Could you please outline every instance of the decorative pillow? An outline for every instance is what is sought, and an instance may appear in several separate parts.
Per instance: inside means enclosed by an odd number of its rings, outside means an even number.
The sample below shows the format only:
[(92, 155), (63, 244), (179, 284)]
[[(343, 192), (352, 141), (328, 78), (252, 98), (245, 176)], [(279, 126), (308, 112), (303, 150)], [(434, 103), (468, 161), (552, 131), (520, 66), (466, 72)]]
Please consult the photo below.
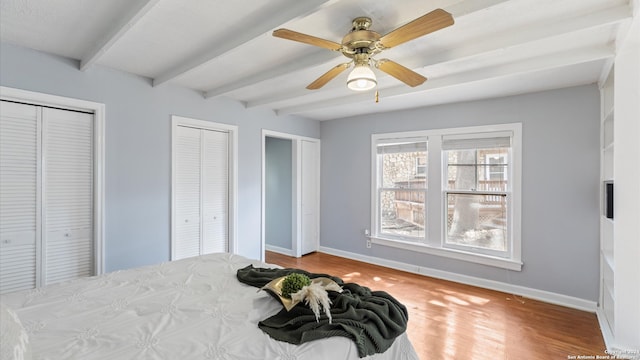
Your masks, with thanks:
[(26, 331), (23, 327), (16, 313), (0, 302), (0, 360), (27, 360), (31, 358), (29, 349), (28, 348), (28, 335)]

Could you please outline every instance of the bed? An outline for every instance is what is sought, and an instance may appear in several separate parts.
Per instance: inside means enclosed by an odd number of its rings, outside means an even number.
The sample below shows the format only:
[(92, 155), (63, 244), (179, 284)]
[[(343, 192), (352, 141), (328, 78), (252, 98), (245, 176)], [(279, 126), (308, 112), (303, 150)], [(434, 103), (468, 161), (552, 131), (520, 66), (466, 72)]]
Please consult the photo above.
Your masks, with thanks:
[[(281, 311), (282, 305), (265, 292), (239, 282), (236, 277), (236, 271), (251, 264), (256, 267), (276, 267), (239, 256), (228, 254), (210, 254), (202, 256), (106, 274), (32, 290), (7, 294), (0, 297), (0, 301), (18, 317), (28, 336), (30, 354), (33, 359), (83, 359), (178, 359), (182, 360), (211, 359), (227, 360), (278, 359), (288, 360), (327, 359), (359, 359), (355, 344), (345, 337), (332, 337), (296, 345), (274, 340), (260, 330), (256, 323)], [(417, 355), (404, 332), (388, 350), (365, 358), (381, 360), (418, 360)]]

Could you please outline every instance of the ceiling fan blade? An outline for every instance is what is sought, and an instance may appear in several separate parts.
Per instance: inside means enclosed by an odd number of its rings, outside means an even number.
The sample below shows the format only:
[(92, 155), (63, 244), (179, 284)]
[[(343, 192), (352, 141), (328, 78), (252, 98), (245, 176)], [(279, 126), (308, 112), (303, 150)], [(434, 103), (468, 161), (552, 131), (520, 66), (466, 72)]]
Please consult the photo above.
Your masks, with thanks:
[(273, 36), (285, 39), (291, 40), (324, 48), (331, 50), (337, 51), (341, 49), (342, 45), (338, 43), (320, 38), (305, 34), (286, 29), (278, 29), (273, 32)]
[(327, 83), (349, 67), (351, 63), (344, 63), (336, 66), (321, 76), (313, 82), (306, 87), (306, 88), (310, 90), (314, 90), (318, 89), (322, 87)]
[(410, 86), (413, 87), (420, 85), (425, 82), (427, 78), (397, 63), (388, 59), (382, 59), (377, 62), (376, 67), (382, 71), (388, 74)]
[(441, 9), (436, 9), (398, 28), (383, 36), (379, 39), (379, 43), (386, 48), (390, 48), (441, 29), (453, 25), (454, 20), (451, 14)]

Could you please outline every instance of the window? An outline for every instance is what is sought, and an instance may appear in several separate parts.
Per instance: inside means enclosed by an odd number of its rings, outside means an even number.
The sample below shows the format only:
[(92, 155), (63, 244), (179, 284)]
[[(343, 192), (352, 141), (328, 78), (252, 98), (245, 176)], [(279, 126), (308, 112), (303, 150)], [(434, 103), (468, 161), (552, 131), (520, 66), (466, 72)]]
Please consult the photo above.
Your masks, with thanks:
[(493, 134), (443, 136), (442, 149), (446, 167), (447, 181), (443, 195), (445, 199), (447, 218), (446, 225), (445, 246), (480, 252), (503, 257), (507, 256), (510, 245), (508, 241), (508, 207), (510, 185), (505, 174), (508, 173), (510, 163), (508, 159), (511, 146), (511, 137), (509, 133), (501, 134)]
[(427, 147), (426, 138), (422, 139), (407, 139), (403, 142), (393, 141), (388, 143), (380, 142), (377, 146), (378, 179), (377, 183), (379, 184), (377, 197), (378, 211), (380, 216), (377, 229), (377, 233), (393, 238), (412, 240), (424, 238), (425, 230), (424, 202), (427, 189), (426, 184), (426, 166), (418, 166), (421, 160), (426, 163)]
[(372, 205), (372, 243), (412, 250), (516, 270), (521, 270), (520, 253), (520, 162), (521, 124), (508, 124), (503, 125), (385, 134), (373, 134), (372, 139)]

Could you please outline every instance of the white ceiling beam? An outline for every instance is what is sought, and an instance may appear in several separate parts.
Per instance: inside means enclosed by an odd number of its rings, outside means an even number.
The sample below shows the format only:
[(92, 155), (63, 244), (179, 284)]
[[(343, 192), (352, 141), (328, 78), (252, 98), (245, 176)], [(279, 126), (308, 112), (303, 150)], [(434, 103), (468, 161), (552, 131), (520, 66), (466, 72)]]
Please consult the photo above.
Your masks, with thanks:
[(309, 67), (313, 67), (324, 64), (332, 60), (340, 59), (344, 60), (344, 58), (339, 58), (335, 52), (327, 51), (326, 49), (312, 53), (308, 53), (303, 57), (279, 66), (234, 81), (234, 82), (227, 84), (205, 91), (205, 98), (210, 98), (237, 90), (246, 87), (253, 85), (260, 82), (286, 75), (303, 70)]
[[(418, 55), (414, 59), (398, 60), (405, 66), (411, 69), (416, 70), (424, 75), (428, 75), (424, 68), (429, 66), (440, 65), (446, 65), (461, 61), (469, 61), (475, 58), (484, 56), (495, 51), (504, 51), (516, 47), (520, 47), (524, 45), (535, 46), (539, 51), (544, 51), (542, 40), (548, 41), (582, 31), (593, 29), (603, 26), (608, 26), (628, 20), (633, 14), (628, 6), (624, 5), (574, 18), (570, 21), (548, 21), (524, 28), (519, 32), (507, 34), (482, 41), (474, 42), (468, 46), (453, 48), (441, 53), (423, 57)], [(280, 94), (245, 103), (247, 108), (268, 105), (304, 96), (309, 94), (300, 95), (300, 92)]]
[(269, 107), (274, 104), (296, 98), (300, 98), (311, 95), (315, 92), (321, 91), (323, 90), (303, 90), (297, 89), (293, 91), (289, 91), (282, 93), (278, 93), (274, 95), (270, 95), (254, 100), (244, 102), (245, 109), (251, 108), (265, 106)]
[[(427, 86), (416, 89), (409, 88), (403, 85), (382, 90), (380, 95), (383, 99), (410, 94), (425, 94), (433, 90), (475, 82), (510, 76), (536, 72), (610, 58), (614, 55), (614, 50), (611, 46), (568, 50), (551, 56), (545, 55), (508, 64), (489, 67), (446, 76), (428, 81)], [(282, 108), (274, 110), (278, 115), (297, 114), (324, 109), (330, 107), (352, 104), (365, 101), (371, 101), (371, 93), (360, 94)]]
[[(542, 40), (546, 41), (579, 32), (620, 23), (631, 18), (631, 10), (628, 6), (624, 5), (562, 21), (552, 20), (541, 22), (532, 26), (523, 27), (523, 29), (510, 31), (483, 41), (473, 42), (468, 46), (453, 48), (441, 53), (418, 58), (424, 61), (418, 62), (416, 60), (403, 62), (404, 65), (414, 69), (442, 63), (452, 63), (456, 61), (468, 61), (485, 55), (496, 50), (500, 51), (524, 44), (537, 42)], [(544, 52), (544, 43), (540, 42), (536, 47)]]
[(465, 15), (484, 10), (503, 3), (507, 3), (509, 0), (466, 0), (457, 3), (454, 5), (443, 8), (453, 15), (455, 21), (455, 19)]
[(92, 48), (90, 52), (80, 61), (80, 70), (84, 71), (99, 60), (102, 56), (138, 22), (161, 0), (143, 0), (135, 2), (126, 15), (122, 16), (102, 40), (98, 42), (96, 47)]
[(210, 49), (190, 59), (187, 59), (168, 71), (156, 77), (153, 81), (153, 86), (158, 86), (167, 82), (179, 76), (202, 66), (222, 55), (292, 20), (306, 15), (316, 10), (321, 7), (328, 1), (335, 1), (333, 0), (307, 0), (303, 1), (291, 1), (285, 7), (278, 9), (274, 13), (261, 16), (261, 21), (249, 21), (241, 23), (229, 29), (228, 34), (234, 34), (227, 37), (226, 41), (214, 44)]

